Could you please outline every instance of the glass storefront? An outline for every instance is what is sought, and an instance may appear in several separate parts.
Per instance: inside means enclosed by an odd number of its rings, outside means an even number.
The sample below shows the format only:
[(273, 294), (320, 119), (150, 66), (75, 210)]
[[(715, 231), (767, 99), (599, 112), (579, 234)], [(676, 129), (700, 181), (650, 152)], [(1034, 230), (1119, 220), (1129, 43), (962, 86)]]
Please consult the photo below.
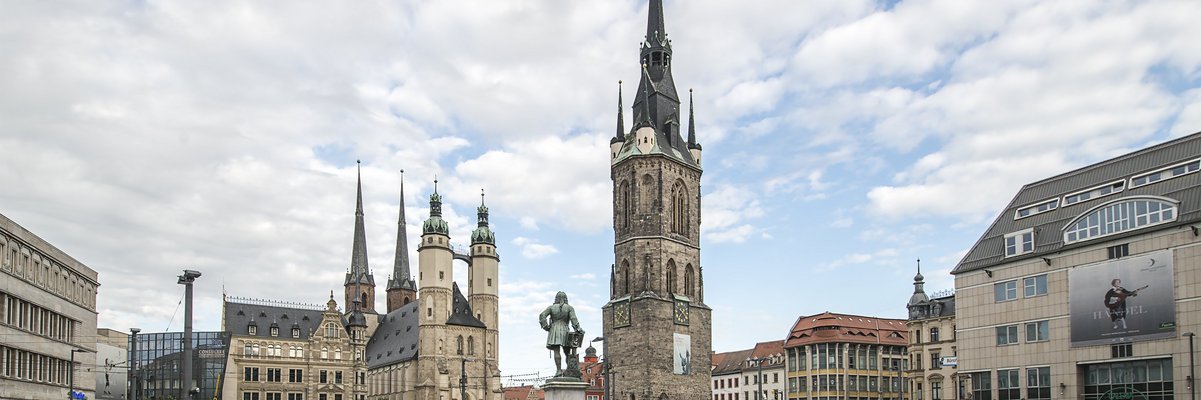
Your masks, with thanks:
[(1084, 400), (1094, 400), (1128, 399), (1133, 400), (1167, 400), (1173, 398), (1172, 361), (1169, 357), (1164, 359), (1145, 360), (1087, 365), (1083, 367), (1085, 375)]
[[(130, 389), (139, 393), (137, 397), (130, 397), (145, 400), (172, 400), (181, 398), (183, 341), (183, 332), (167, 332), (165, 333), (141, 333), (136, 336), (137, 345), (130, 343), (131, 354), (130, 359), (136, 361), (136, 368), (130, 375)], [(220, 399), (220, 388), (230, 341), (229, 333), (223, 332), (193, 332), (192, 341), (193, 345), (192, 366), (194, 385), (200, 388), (200, 394), (197, 399)]]

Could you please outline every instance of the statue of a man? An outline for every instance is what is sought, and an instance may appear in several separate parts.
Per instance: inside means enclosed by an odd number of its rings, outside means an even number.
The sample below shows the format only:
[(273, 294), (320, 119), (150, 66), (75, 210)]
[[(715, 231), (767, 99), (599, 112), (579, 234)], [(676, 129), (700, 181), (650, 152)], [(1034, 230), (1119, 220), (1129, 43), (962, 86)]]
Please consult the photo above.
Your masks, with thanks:
[[(548, 332), (546, 347), (552, 351), (556, 366), (556, 377), (564, 374), (562, 358), (571, 360), (576, 358), (576, 350), (581, 344), (584, 332), (580, 327), (574, 308), (568, 304), (567, 295), (561, 291), (556, 294), (555, 302), (539, 314), (539, 321), (542, 328)], [(575, 332), (569, 332), (568, 324)], [(561, 360), (560, 348), (563, 352)]]

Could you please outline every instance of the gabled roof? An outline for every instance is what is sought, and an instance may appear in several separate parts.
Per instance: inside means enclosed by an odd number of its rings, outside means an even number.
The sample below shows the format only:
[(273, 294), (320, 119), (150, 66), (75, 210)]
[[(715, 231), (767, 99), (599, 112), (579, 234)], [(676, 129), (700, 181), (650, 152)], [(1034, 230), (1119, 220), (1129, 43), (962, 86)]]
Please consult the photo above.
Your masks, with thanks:
[[(1194, 173), (1133, 188), (1129, 187), (1132, 177), (1186, 161), (1195, 160), (1201, 155), (1201, 132), (1180, 138), (1025, 185), (1017, 193), (992, 224), (953, 270), (951, 274), (958, 274), (1018, 260), (1041, 257), (1067, 249), (1095, 244), (1088, 240), (1065, 245), (1063, 239), (1064, 227), (1077, 217), (1095, 207), (1113, 200), (1134, 196), (1161, 196), (1180, 202), (1176, 221), (1157, 226), (1158, 229), (1191, 224), (1201, 220), (1201, 173)], [(1032, 228), (1034, 235), (1034, 252), (1006, 258), (1004, 235)], [(1121, 192), (1064, 206), (1063, 199), (1065, 195), (1116, 182), (1126, 182)], [(1059, 199), (1058, 207), (1052, 210), (1017, 219), (1016, 210), (1053, 199)], [(1116, 238), (1139, 234), (1143, 231), (1137, 229), (1110, 236)]]
[(786, 340), (774, 341), (757, 343), (753, 349), (750, 358), (770, 358), (780, 356), (778, 363), (764, 363), (764, 367), (780, 365), (783, 364), (784, 346)]
[(896, 345), (904, 346), (908, 344), (908, 333), (905, 320), (897, 319), (892, 319), (832, 313), (827, 311), (823, 313), (810, 316), (801, 316), (795, 323), (784, 345), (786, 348), (815, 343), (826, 343), (833, 342)]
[(419, 304), (416, 300), (387, 314), (379, 315), (379, 324), (366, 346), (367, 363), (369, 368), (376, 368), (413, 359), (418, 355), (417, 347), (419, 336)]
[(473, 315), (471, 306), (458, 287), (457, 282), (452, 285), (453, 295), (453, 305), (452, 312), (445, 324), (452, 325), (465, 326), (483, 328), (487, 326), (475, 316)]

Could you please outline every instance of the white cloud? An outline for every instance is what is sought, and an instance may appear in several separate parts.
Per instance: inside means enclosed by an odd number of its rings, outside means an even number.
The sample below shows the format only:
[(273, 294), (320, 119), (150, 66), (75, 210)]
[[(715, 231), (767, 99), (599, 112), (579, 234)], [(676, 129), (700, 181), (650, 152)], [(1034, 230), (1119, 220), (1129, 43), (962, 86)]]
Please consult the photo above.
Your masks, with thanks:
[(871, 253), (854, 253), (845, 255), (835, 260), (816, 267), (814, 271), (821, 272), (827, 272), (837, 270), (846, 267), (871, 263), (878, 264), (884, 264), (891, 263), (898, 254), (897, 250), (890, 248), (884, 248)]
[(554, 246), (545, 244), (538, 243), (536, 240), (524, 237), (517, 237), (512, 240), (513, 244), (520, 246), (523, 257), (530, 259), (539, 259), (554, 254), (558, 253), (558, 251)]
[(716, 243), (740, 243), (745, 241), (749, 236), (758, 230), (746, 221), (763, 216), (765, 213), (756, 195), (749, 187), (726, 184), (718, 184), (716, 190), (702, 196), (703, 218), (701, 226), (703, 239)]
[(577, 280), (594, 280), (596, 277), (596, 275), (592, 273), (582, 273), (584, 274), (579, 274), (571, 275), (570, 278)]

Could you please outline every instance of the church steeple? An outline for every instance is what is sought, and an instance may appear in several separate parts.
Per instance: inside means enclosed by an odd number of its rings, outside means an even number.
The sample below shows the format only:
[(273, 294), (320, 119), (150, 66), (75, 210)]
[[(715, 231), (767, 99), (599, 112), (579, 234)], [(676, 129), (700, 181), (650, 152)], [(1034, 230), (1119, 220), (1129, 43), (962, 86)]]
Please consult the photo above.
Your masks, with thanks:
[(393, 272), (387, 284), (387, 301), (388, 313), (416, 299), (416, 285), (411, 276), (407, 240), (407, 233), (404, 194), (403, 170), (401, 170), (401, 179), (399, 208), (398, 229)]
[(478, 226), (472, 233), (472, 244), (486, 244), (495, 245), (495, 234), (490, 230), (489, 223), (489, 209), (484, 203), (484, 193), (482, 188), (481, 191), (481, 205), (477, 208)]
[[(680, 133), (682, 117), (680, 108), (681, 104), (672, 75), (672, 44), (666, 31), (662, 0), (650, 0), (646, 37), (641, 45), (639, 60), (642, 73), (632, 109), (635, 132), (647, 127), (653, 128), (646, 135), (636, 134), (636, 144), (627, 139), (623, 148), (613, 152), (615, 162), (622, 158), (623, 153), (641, 154), (662, 153), (691, 166), (699, 165), (689, 150), (691, 145), (683, 139)], [(635, 153), (630, 147), (642, 144), (642, 148)]]
[(423, 234), (435, 234), (448, 235), (448, 224), (441, 216), (441, 196), (437, 191), (437, 180), (435, 177), (434, 184), (434, 191), (430, 198), (430, 215), (423, 225)]
[(355, 223), (352, 246), (352, 256), (350, 268), (346, 275), (344, 286), (346, 290), (346, 305), (356, 300), (361, 301), (368, 311), (373, 311), (373, 299), (375, 283), (368, 264), (362, 194), (361, 171), (361, 162), (356, 161), (357, 173)]

